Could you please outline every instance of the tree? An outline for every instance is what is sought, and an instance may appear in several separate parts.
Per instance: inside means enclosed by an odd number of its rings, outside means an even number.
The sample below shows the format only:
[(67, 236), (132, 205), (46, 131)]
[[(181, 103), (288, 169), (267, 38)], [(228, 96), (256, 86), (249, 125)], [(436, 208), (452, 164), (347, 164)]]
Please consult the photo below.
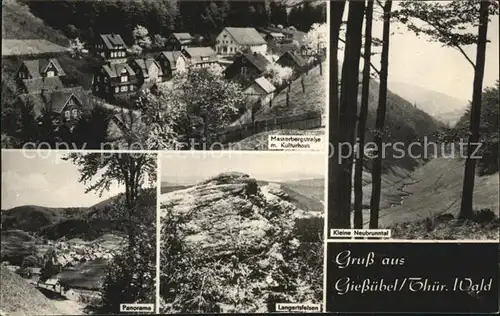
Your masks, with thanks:
[(137, 204), (141, 191), (148, 180), (150, 186), (154, 185), (156, 180), (156, 156), (150, 154), (128, 153), (90, 153), (86, 154), (72, 153), (63, 158), (72, 161), (78, 168), (80, 175), (79, 182), (88, 185), (86, 189), (86, 193), (94, 191), (101, 195), (109, 190), (110, 186), (114, 183), (125, 186), (124, 202), (124, 206), (128, 214), (128, 242), (130, 249), (136, 245), (135, 237), (137, 230), (134, 220), (137, 216), (136, 212), (137, 208)]
[(112, 115), (111, 111), (107, 110), (100, 106), (93, 100), (94, 103), (90, 109), (83, 112), (82, 115), (76, 123), (72, 132), (72, 141), (78, 148), (87, 149), (101, 149), (102, 144), (107, 141), (109, 124), (112, 118)]
[(80, 58), (85, 47), (84, 43), (79, 40), (81, 39), (78, 38), (74, 38), (76, 39), (70, 41), (70, 48), (72, 56), (72, 57), (76, 57)]
[(329, 117), (329, 142), (334, 151), (329, 152), (328, 173), (328, 227), (335, 228), (342, 227), (342, 214), (337, 210), (338, 199), (337, 194), (339, 193), (338, 189), (340, 185), (335, 177), (338, 169), (338, 144), (339, 122), (338, 116), (339, 112), (339, 89), (338, 80), (339, 76), (338, 63), (338, 49), (339, 35), (342, 22), (342, 18), (345, 6), (345, 1), (334, 1), (330, 3), (331, 21), (331, 55), (332, 73), (330, 77), (330, 87), (331, 91)]
[(275, 25), (287, 25), (287, 19), (288, 15), (287, 14), (286, 7), (283, 5), (273, 1), (273, 2), (270, 3), (270, 22)]
[(44, 255), (43, 259), (44, 263), (43, 267), (40, 272), (41, 273), (40, 278), (41, 281), (45, 281), (51, 277), (55, 274), (59, 272), (55, 265), (54, 266), (55, 256), (55, 251), (53, 247), (49, 247), (49, 248)]
[[(483, 91), (481, 111), (481, 123), (480, 127), (481, 137), (480, 136), (481, 147), (476, 155), (480, 156), (481, 158), (478, 162), (478, 172), (479, 176), (495, 173), (499, 171), (499, 151), (498, 147), (499, 139), (499, 131), (498, 133), (500, 115), (499, 112), (499, 81), (497, 80), (494, 86), (488, 87)], [(449, 134), (464, 138), (468, 136), (469, 132), (471, 113), (469, 108), (460, 119), (453, 130), (449, 131)]]
[(116, 254), (108, 265), (103, 280), (103, 285), (101, 289), (102, 302), (100, 306), (93, 307), (95, 314), (114, 314), (119, 312), (120, 304), (125, 302), (134, 303), (153, 303), (155, 299), (156, 254), (156, 190), (147, 190), (141, 192), (138, 202), (138, 214), (140, 214), (135, 222), (137, 234), (135, 235), (136, 243), (134, 247), (123, 251)]
[(188, 110), (186, 104), (183, 99), (182, 86), (184, 78), (177, 75), (169, 82), (160, 84), (152, 91), (142, 91), (137, 101), (137, 106), (141, 112), (141, 119), (147, 129), (140, 128), (145, 135), (145, 142), (148, 150), (182, 149), (181, 140), (191, 134), (191, 127), (189, 124)]
[(387, 85), (389, 58), (389, 48), (392, 1), (390, 0), (386, 0), (383, 7), (383, 43), (381, 61), (379, 95), (377, 111), (376, 116), (374, 142), (378, 152), (373, 161), (372, 174), (372, 190), (370, 204), (370, 222), (369, 226), (372, 230), (378, 228), (378, 222), (380, 205), (381, 183), (382, 161), (382, 144), (384, 136), (384, 131), (387, 101)]
[(132, 34), (135, 45), (137, 45), (144, 49), (147, 48), (151, 48), (152, 42), (150, 37), (149, 36), (149, 31), (144, 26), (138, 25), (134, 28)]
[[(357, 113), (357, 103), (359, 72), (359, 66), (361, 51), (362, 28), (365, 5), (364, 2), (350, 2), (346, 37), (346, 46), (343, 65), (342, 66), (342, 76), (338, 124), (338, 142), (343, 146), (334, 149), (341, 151), (338, 161), (333, 161), (334, 175), (332, 181), (337, 182), (335, 189), (337, 189), (331, 206), (335, 211), (335, 217), (329, 220), (331, 227), (335, 227), (350, 228), (351, 197), (352, 185), (352, 174), (353, 154), (349, 151), (353, 148)], [(345, 145), (350, 145), (347, 149)]]
[(130, 53), (135, 56), (138, 56), (142, 54), (143, 48), (141, 46), (137, 45), (133, 45), (130, 49)]
[(162, 36), (159, 34), (155, 34), (153, 37), (152, 46), (156, 48), (164, 48), (166, 44), (166, 38)]
[[(456, 0), (446, 3), (423, 3), (416, 1), (412, 1), (401, 3), (401, 8), (398, 12), (397, 17), (418, 35), (422, 33), (428, 35), (432, 41), (436, 41), (442, 43), (446, 46), (457, 49), (471, 65), (474, 71), (473, 91), (470, 120), (470, 131), (468, 151), (465, 166), (460, 213), (459, 217), (463, 219), (470, 219), (473, 215), (473, 196), (476, 161), (471, 155), (475, 150), (475, 145), (479, 140), (481, 118), (482, 90), (489, 15), (498, 15), (499, 3), (495, 1), (479, 1), (467, 0), (461, 1)], [(476, 63), (464, 52), (463, 46), (477, 44)], [(474, 34), (466, 31), (469, 26), (478, 26), (478, 33)], [(424, 26), (415, 24), (412, 20), (419, 20), (424, 22)]]
[(354, 203), (354, 228), (363, 229), (363, 201), (362, 176), (363, 172), (364, 160), (365, 135), (366, 123), (368, 112), (368, 103), (370, 79), (370, 68), (372, 36), (373, 8), (374, 2), (368, 0), (366, 9), (365, 26), (364, 60), (361, 105), (360, 111), (358, 119), (357, 134), (359, 140), (358, 145), (358, 151), (355, 164), (354, 187), (355, 200)]
[(305, 36), (305, 41), (307, 45), (314, 53), (319, 64), (320, 68), (320, 74), (322, 74), (322, 58), (326, 49), (326, 45), (328, 45), (328, 27), (326, 23), (318, 24), (320, 23), (314, 23), (308, 33)]
[(278, 88), (281, 87), (288, 82), (291, 78), (293, 74), (293, 70), (289, 67), (284, 67), (276, 63), (272, 63), (267, 66), (264, 75), (274, 86)]
[(241, 86), (237, 83), (225, 80), (222, 68), (217, 65), (206, 68), (198, 68), (190, 70), (185, 81), (182, 85), (183, 94), (182, 99), (186, 104), (189, 114), (201, 118), (203, 123), (202, 132), (205, 141), (210, 141), (209, 136), (218, 129), (225, 127), (237, 117), (238, 109), (242, 106), (245, 99)]
[(472, 155), (475, 150), (475, 145), (479, 140), (480, 125), (481, 119), (482, 91), (484, 72), (488, 22), (489, 8), (489, 1), (481, 1), (480, 8), (479, 26), (477, 48), (476, 63), (474, 75), (473, 93), (470, 122), (470, 133), (468, 150), (464, 173), (464, 179), (462, 193), (461, 207), (459, 217), (462, 219), (471, 219), (473, 216), (473, 196), (475, 179), (476, 160)]

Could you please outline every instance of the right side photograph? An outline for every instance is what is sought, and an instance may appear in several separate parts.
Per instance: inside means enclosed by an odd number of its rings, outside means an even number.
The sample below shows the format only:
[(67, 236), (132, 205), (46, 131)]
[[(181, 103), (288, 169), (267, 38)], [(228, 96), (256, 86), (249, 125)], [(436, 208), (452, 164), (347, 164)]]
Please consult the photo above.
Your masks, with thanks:
[[(499, 236), (499, 59), (499, 3), (494, 1), (330, 1), (330, 8), (330, 66), (329, 144), (328, 183), (328, 239), (369, 238), (412, 240), (498, 240)], [(364, 229), (362, 234), (342, 232), (349, 229)]]

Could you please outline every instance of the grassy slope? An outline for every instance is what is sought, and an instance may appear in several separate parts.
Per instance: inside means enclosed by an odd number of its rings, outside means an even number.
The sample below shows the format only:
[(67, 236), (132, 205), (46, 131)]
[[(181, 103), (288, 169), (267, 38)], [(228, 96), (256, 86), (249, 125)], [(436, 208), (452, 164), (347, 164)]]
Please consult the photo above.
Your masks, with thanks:
[(69, 42), (67, 38), (60, 32), (50, 27), (42, 20), (31, 13), (28, 7), (15, 0), (4, 0), (2, 3), (2, 38), (7, 39), (45, 39), (63, 46), (68, 46)]
[[(325, 82), (327, 75), (326, 71), (328, 67), (326, 61), (323, 65), (323, 75), (320, 75), (319, 67), (316, 67), (310, 70), (306, 76), (304, 81), (305, 87), (305, 93), (302, 92), (301, 82), (299, 78), (292, 83), (290, 94), (289, 92), (289, 107), (286, 106), (286, 88), (273, 98), (272, 107), (265, 106), (263, 110), (256, 114), (256, 120), (259, 121), (278, 117), (299, 115), (309, 112), (324, 112), (326, 100)], [(251, 118), (247, 118), (246, 124), (247, 123), (251, 122)]]
[[(27, 6), (15, 0), (2, 1), (2, 38), (11, 39), (44, 39), (66, 47), (69, 45), (69, 39), (62, 34), (61, 32), (50, 27), (41, 19), (32, 14)], [(94, 59), (90, 57), (85, 57), (81, 59), (77, 59), (64, 55), (57, 56), (59, 62), (66, 73), (65, 82), (66, 86), (82, 85), (85, 89), (89, 89), (92, 77), (92, 68), (95, 63)], [(21, 63), (21, 59), (17, 58), (2, 59), (2, 74), (12, 76)]]
[[(440, 214), (447, 213), (457, 216), (459, 211), (463, 178), (463, 168), (464, 162), (457, 159), (436, 158), (431, 161), (414, 172), (411, 177), (416, 183), (408, 185), (404, 190), (411, 194), (402, 200), (402, 204), (381, 211), (380, 226), (390, 226), (398, 223), (419, 221)], [(474, 210), (488, 208), (499, 215), (499, 178), (498, 173), (488, 176), (476, 177), (474, 192)], [(405, 195), (400, 193), (400, 197)]]
[(47, 298), (32, 285), (18, 275), (1, 265), (0, 268), (1, 276), (0, 280), (1, 284), (0, 289), (1, 296), (0, 303), (0, 310), (8, 315), (63, 315), (67, 313), (60, 310)]

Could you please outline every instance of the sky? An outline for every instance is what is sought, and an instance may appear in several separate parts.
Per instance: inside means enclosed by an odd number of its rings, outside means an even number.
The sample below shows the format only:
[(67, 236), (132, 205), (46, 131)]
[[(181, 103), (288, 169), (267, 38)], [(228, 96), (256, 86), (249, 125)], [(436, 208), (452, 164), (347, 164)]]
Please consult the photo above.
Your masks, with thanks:
[(91, 192), (85, 195), (85, 185), (78, 182), (79, 174), (77, 167), (70, 162), (62, 160), (63, 154), (55, 151), (35, 151), (27, 153), (20, 151), (2, 151), (2, 175), (1, 208), (5, 210), (14, 207), (25, 205), (35, 205), (49, 207), (88, 207), (116, 195), (125, 190), (116, 184), (111, 187), (109, 192), (100, 198), (98, 194)]
[[(429, 42), (427, 35), (421, 35), (419, 39), (414, 33), (407, 30), (405, 26), (399, 23), (392, 23), (391, 28), (392, 35), (390, 39), (389, 58), (389, 81), (413, 84), (431, 90), (443, 93), (461, 100), (468, 101), (472, 99), (473, 70), (472, 66), (458, 50), (450, 47), (442, 47), (440, 43)], [(488, 27), (488, 38), (491, 42), (487, 44), (486, 60), (484, 82), (483, 87), (492, 86), (499, 77), (499, 21), (498, 16), (493, 16)], [(373, 30), (373, 35), (382, 38), (382, 21), (374, 19)], [(476, 52), (476, 47), (472, 45), (463, 48), (470, 58), (475, 62)], [(380, 54), (372, 57), (374, 66), (380, 67)], [(472, 28), (468, 31), (477, 33), (477, 28)], [(376, 3), (375, 10), (382, 11)], [(347, 12), (344, 12), (344, 20), (347, 20)], [(343, 60), (343, 52), (339, 58)]]
[(292, 181), (306, 179), (323, 178), (326, 171), (326, 157), (323, 153), (315, 152), (248, 152), (243, 153), (233, 151), (217, 152), (193, 152), (163, 153), (160, 159), (161, 163), (160, 167), (161, 181), (173, 184), (193, 184), (224, 172), (234, 171), (246, 173), (258, 180), (277, 181)]

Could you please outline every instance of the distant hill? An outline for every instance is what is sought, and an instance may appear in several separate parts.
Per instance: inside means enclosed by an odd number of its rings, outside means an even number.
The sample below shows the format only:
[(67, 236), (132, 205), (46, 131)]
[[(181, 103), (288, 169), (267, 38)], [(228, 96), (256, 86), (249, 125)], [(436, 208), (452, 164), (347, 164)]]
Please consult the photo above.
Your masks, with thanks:
[(164, 182), (161, 183), (161, 187), (160, 191), (162, 195), (163, 194), (179, 190), (182, 190), (190, 187), (190, 185), (183, 185)]
[(460, 118), (463, 114), (468, 104), (467, 100), (461, 100), (437, 91), (430, 90), (416, 85), (399, 82), (389, 82), (388, 86), (392, 92), (397, 94), (411, 103), (415, 105), (420, 109), (431, 115), (435, 118), (445, 123), (448, 123), (453, 126)]
[(324, 192), (324, 178), (315, 178), (313, 179), (306, 179), (302, 180), (292, 181), (281, 183), (282, 185), (291, 189), (306, 196), (313, 198), (320, 201), (325, 201)]
[[(127, 227), (128, 216), (121, 206), (121, 202), (124, 197), (123, 193), (115, 196), (89, 207), (75, 208), (52, 208), (37, 206), (22, 206), (2, 211), (2, 231), (16, 229), (35, 234), (41, 235), (49, 239), (55, 240), (64, 237), (69, 239), (74, 238), (81, 238), (85, 240), (93, 240), (107, 233), (121, 232), (125, 232)], [(138, 202), (138, 214), (145, 214), (146, 210), (156, 209), (156, 189), (147, 189)]]
[(88, 208), (54, 208), (30, 205), (16, 207), (8, 210), (2, 210), (2, 216), (1, 221), (2, 225), (2, 229), (18, 229), (26, 231), (36, 231), (42, 227), (56, 223), (72, 217), (86, 210)]
[(310, 212), (322, 214), (324, 213), (325, 207), (323, 203), (325, 199), (324, 196), (324, 179), (310, 179), (306, 180), (302, 180), (283, 183), (279, 183), (281, 186), (281, 190), (288, 195), (290, 202), (300, 209), (306, 212)]

